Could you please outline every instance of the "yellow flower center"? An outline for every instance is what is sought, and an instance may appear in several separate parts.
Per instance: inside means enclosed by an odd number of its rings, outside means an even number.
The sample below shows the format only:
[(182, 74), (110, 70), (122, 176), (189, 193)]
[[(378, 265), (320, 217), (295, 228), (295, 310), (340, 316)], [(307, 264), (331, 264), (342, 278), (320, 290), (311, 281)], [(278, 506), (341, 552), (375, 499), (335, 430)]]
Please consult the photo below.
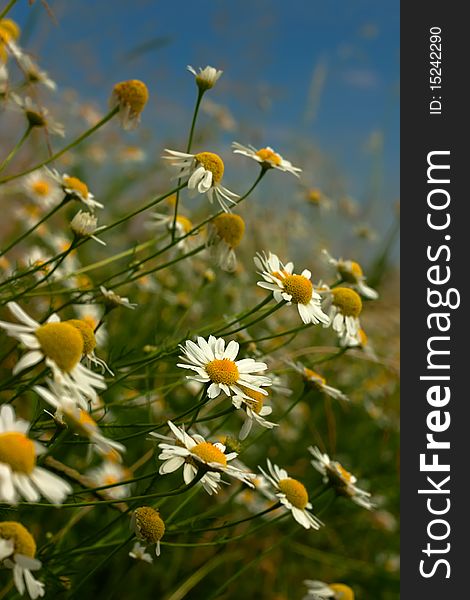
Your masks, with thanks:
[(39, 181), (35, 181), (32, 185), (32, 189), (35, 194), (42, 197), (46, 197), (49, 193), (50, 189), (50, 187), (49, 183), (43, 180), (37, 180)]
[(243, 237), (245, 229), (245, 222), (240, 216), (232, 213), (224, 213), (213, 219), (213, 224), (216, 229), (218, 235), (226, 244), (232, 248), (236, 248), (240, 243)]
[(34, 539), (28, 530), (20, 523), (13, 521), (0, 522), (0, 539), (12, 540), (14, 544), (14, 553), (21, 554), (30, 558), (34, 558), (36, 551), (36, 544)]
[(236, 363), (229, 359), (215, 359), (207, 364), (205, 368), (207, 374), (213, 383), (230, 385), (234, 384), (238, 381), (239, 373)]
[(255, 153), (262, 161), (270, 163), (273, 165), (279, 166), (282, 160), (280, 156), (272, 150), (268, 148), (262, 148)]
[(338, 271), (341, 276), (343, 280), (349, 283), (355, 283), (363, 277), (363, 272), (361, 267), (358, 262), (352, 261), (347, 262), (349, 263), (339, 262), (338, 265)]
[(334, 600), (354, 600), (354, 593), (352, 589), (348, 586), (344, 584), (339, 583), (339, 584), (335, 583), (328, 586), (335, 592)]
[(284, 493), (288, 501), (295, 507), (299, 509), (304, 509), (308, 503), (308, 494), (304, 485), (300, 482), (292, 478), (281, 479), (278, 483), (278, 486), (281, 492)]
[(89, 437), (92, 433), (98, 429), (97, 424), (87, 411), (82, 409), (78, 409), (78, 411), (74, 410), (75, 411), (67, 412), (65, 415), (66, 420), (69, 425), (76, 433), (85, 437)]
[(16, 22), (10, 19), (2, 19), (0, 22), (0, 37), (6, 37), (6, 40), (11, 39), (15, 40), (15, 41), (19, 38), (20, 34), (20, 29)]
[(213, 176), (213, 183), (216, 184), (220, 182), (223, 176), (224, 172), (224, 164), (221, 158), (217, 154), (209, 152), (203, 152), (195, 155), (195, 160), (207, 170), (211, 172)]
[(130, 107), (131, 113), (135, 116), (141, 114), (149, 98), (149, 94), (147, 86), (141, 80), (130, 80), (122, 82), (115, 85), (113, 89), (114, 94), (122, 105)]
[(65, 186), (72, 191), (72, 193), (76, 192), (77, 194), (86, 199), (89, 194), (89, 190), (87, 185), (79, 179), (75, 177), (65, 176), (63, 179)]
[(7, 432), (0, 434), (0, 463), (8, 464), (14, 472), (29, 474), (33, 471), (36, 464), (36, 454), (33, 441), (24, 434), (19, 432)]
[(284, 278), (283, 283), (284, 290), (290, 295), (292, 296), (292, 302), (299, 304), (308, 304), (312, 298), (313, 286), (310, 280), (303, 276), (294, 274), (292, 275), (288, 275)]
[(333, 296), (333, 303), (344, 316), (358, 317), (362, 310), (362, 301), (359, 295), (355, 291), (350, 288), (342, 287), (331, 289)]
[(316, 189), (309, 189), (306, 196), (308, 201), (313, 204), (317, 205), (321, 203), (322, 198), (322, 194), (320, 190)]
[(191, 221), (186, 217), (182, 215), (178, 215), (177, 218), (177, 222), (185, 233), (189, 233), (193, 228), (193, 225)]
[(368, 343), (368, 337), (364, 330), (362, 328), (358, 330), (358, 335), (361, 347), (365, 347)]
[(241, 390), (250, 397), (250, 400), (244, 399), (245, 403), (256, 413), (259, 414), (264, 404), (264, 399), (267, 397), (260, 392), (248, 388), (244, 386), (240, 386)]
[(353, 477), (352, 474), (347, 471), (340, 463), (336, 462), (334, 462), (334, 466), (335, 466), (342, 479), (343, 480), (347, 483), (349, 483)]
[(41, 326), (36, 330), (35, 334), (40, 344), (42, 350), (47, 357), (53, 360), (60, 369), (66, 372), (70, 372), (77, 364), (82, 356), (83, 352), (84, 344), (82, 335), (77, 328), (65, 322), (47, 323)]
[(304, 368), (304, 375), (308, 382), (312, 384), (320, 389), (326, 384), (326, 379), (324, 378), (319, 374), (313, 370), (308, 368)]
[(94, 333), (94, 331), (89, 322), (83, 319), (73, 319), (65, 322), (75, 327), (79, 331), (82, 336), (83, 340), (83, 354), (87, 356), (92, 353), (96, 345), (96, 339)]
[(192, 448), (191, 452), (201, 459), (204, 463), (217, 463), (223, 466), (227, 466), (227, 460), (225, 454), (218, 448), (210, 442), (201, 442)]
[(137, 528), (141, 537), (150, 543), (156, 543), (162, 538), (165, 532), (165, 525), (158, 512), (152, 508), (147, 506), (136, 508), (134, 515)]

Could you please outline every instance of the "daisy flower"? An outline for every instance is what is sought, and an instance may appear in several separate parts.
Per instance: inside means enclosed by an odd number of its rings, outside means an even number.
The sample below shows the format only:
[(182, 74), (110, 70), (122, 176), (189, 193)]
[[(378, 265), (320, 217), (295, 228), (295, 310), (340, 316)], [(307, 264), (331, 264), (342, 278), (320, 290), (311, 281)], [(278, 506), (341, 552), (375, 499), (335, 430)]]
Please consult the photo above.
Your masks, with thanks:
[(291, 365), (297, 372), (301, 374), (305, 382), (314, 389), (324, 393), (335, 399), (346, 401), (349, 401), (349, 398), (339, 390), (328, 385), (324, 377), (312, 369), (306, 367), (300, 363), (291, 363)]
[(370, 499), (371, 494), (359, 488), (355, 485), (357, 481), (356, 477), (344, 469), (344, 468), (338, 461), (332, 461), (328, 455), (320, 451), (318, 447), (308, 447), (314, 459), (310, 462), (314, 468), (323, 475), (323, 481), (330, 484), (338, 494), (349, 498), (358, 505), (369, 510), (373, 509), (374, 505)]
[(326, 301), (324, 307), (327, 312), (333, 328), (341, 338), (349, 340), (349, 345), (351, 345), (351, 340), (357, 339), (360, 326), (359, 316), (362, 311), (362, 300), (358, 293), (349, 287), (336, 287), (324, 292), (326, 295)]
[(35, 579), (31, 572), (41, 568), (41, 562), (35, 558), (36, 550), (36, 543), (33, 537), (26, 527), (20, 523), (15, 521), (4, 521), (0, 523), (0, 564), (13, 570), (13, 576), (15, 585), (19, 594), (23, 596), (25, 589), (32, 600), (44, 596), (45, 592), (44, 588), (44, 584)]
[(100, 290), (104, 300), (106, 306), (109, 310), (116, 307), (120, 306), (131, 309), (135, 309), (138, 304), (131, 303), (127, 297), (123, 297), (118, 295), (114, 291), (106, 289), (104, 286), (100, 286)]
[(202, 152), (195, 154), (184, 153), (168, 149), (165, 149), (168, 155), (162, 158), (168, 160), (171, 166), (176, 167), (179, 171), (177, 178), (188, 176), (188, 191), (195, 193), (206, 194), (212, 204), (215, 197), (222, 209), (226, 212), (230, 211), (227, 203), (236, 204), (236, 199), (240, 197), (220, 184), (225, 170), (224, 164), (221, 158), (217, 154), (210, 152)]
[(19, 497), (23, 497), (29, 502), (37, 502), (42, 495), (54, 504), (61, 504), (65, 498), (72, 490), (71, 486), (65, 481), (36, 464), (37, 456), (45, 451), (42, 446), (28, 437), (26, 433), (29, 427), (29, 423), (22, 419), (17, 419), (13, 408), (9, 405), (3, 405), (0, 409), (0, 501), (15, 505)]
[(295, 479), (290, 478), (286, 470), (280, 468), (267, 459), (268, 473), (259, 467), (262, 474), (276, 490), (276, 496), (284, 507), (292, 512), (293, 518), (306, 529), (314, 529), (318, 530), (323, 523), (307, 509), (312, 509), (312, 505), (309, 501), (307, 490), (301, 482)]
[(50, 207), (58, 203), (63, 198), (63, 193), (55, 180), (51, 177), (49, 172), (45, 169), (39, 169), (23, 178), (22, 183), (22, 189), (28, 197), (42, 207)]
[(131, 519), (131, 525), (136, 535), (139, 539), (151, 544), (155, 544), (156, 557), (160, 556), (160, 541), (165, 532), (165, 524), (160, 516), (159, 512), (151, 507), (143, 506), (136, 509), (133, 513)]
[(373, 289), (366, 285), (366, 278), (363, 273), (361, 265), (355, 261), (339, 259), (335, 259), (323, 248), (322, 253), (329, 264), (336, 268), (338, 275), (344, 282), (348, 283), (360, 294), (367, 299), (374, 300), (379, 297), (378, 293)]
[(129, 554), (130, 557), (150, 564), (154, 561), (150, 554), (146, 552), (146, 547), (138, 542), (136, 542), (133, 547)]
[(149, 98), (149, 94), (147, 86), (141, 80), (128, 80), (116, 84), (113, 89), (109, 104), (111, 109), (119, 107), (119, 118), (123, 129), (127, 130), (135, 128), (139, 124), (141, 115)]
[(190, 483), (201, 469), (204, 474), (200, 481), (207, 493), (211, 495), (218, 492), (220, 486), (222, 474), (226, 474), (237, 479), (253, 488), (251, 481), (254, 475), (228, 464), (238, 456), (236, 452), (225, 453), (226, 447), (223, 443), (212, 443), (207, 441), (199, 434), (190, 435), (168, 420), (168, 424), (175, 439), (156, 434), (152, 436), (165, 440), (157, 445), (162, 451), (158, 458), (163, 461), (158, 472), (163, 475), (171, 473), (183, 466), (183, 477), (186, 484)]
[(242, 389), (246, 396), (234, 396), (232, 399), (232, 404), (238, 409), (243, 408), (246, 414), (245, 420), (239, 434), (239, 439), (242, 440), (246, 439), (252, 428), (253, 422), (255, 422), (259, 425), (268, 429), (271, 429), (279, 425), (266, 420), (265, 417), (272, 413), (272, 408), (263, 404), (266, 396), (262, 393), (251, 390), (242, 386)]
[(207, 243), (212, 255), (220, 268), (226, 271), (231, 272), (235, 270), (237, 265), (235, 250), (241, 242), (245, 231), (245, 221), (238, 215), (230, 213), (223, 213), (215, 218), (209, 223), (208, 228), (209, 233)]
[(360, 328), (357, 333), (357, 335), (353, 337), (349, 336), (346, 331), (340, 338), (339, 341), (341, 347), (347, 347), (358, 348), (362, 350), (366, 355), (366, 356), (372, 360), (377, 361), (377, 356), (374, 350), (364, 329)]
[(61, 378), (62, 382), (72, 392), (92, 399), (96, 397), (95, 389), (105, 389), (106, 385), (102, 376), (91, 371), (81, 364), (80, 360), (90, 346), (90, 332), (86, 333), (85, 328), (80, 328), (73, 322), (61, 322), (56, 314), (51, 315), (45, 324), (40, 324), (28, 315), (14, 302), (10, 302), (6, 305), (21, 324), (16, 324), (0, 321), (0, 328), (4, 329), (9, 336), (19, 340), (29, 351), (18, 361), (13, 369), (14, 375), (45, 360), (47, 366), (51, 368), (55, 379)]
[(314, 289), (311, 279), (311, 274), (310, 270), (305, 270), (299, 275), (294, 273), (294, 264), (290, 262), (284, 265), (276, 255), (270, 252), (269, 255), (258, 253), (254, 259), (255, 264), (264, 281), (258, 282), (258, 286), (271, 291), (276, 302), (284, 301), (290, 304), (296, 304), (300, 316), (304, 324), (317, 324), (321, 322), (327, 326), (330, 321), (328, 317), (321, 309), (321, 297)]
[(88, 185), (76, 177), (65, 174), (60, 175), (57, 170), (50, 170), (46, 168), (51, 176), (61, 187), (64, 193), (71, 199), (82, 202), (93, 211), (96, 208), (105, 208), (102, 204), (94, 200), (94, 195), (89, 190)]
[(223, 72), (222, 70), (218, 70), (211, 66), (207, 66), (203, 69), (199, 67), (199, 74), (192, 66), (188, 65), (187, 70), (192, 73), (195, 77), (196, 82), (201, 92), (205, 92), (207, 90), (212, 88), (221, 76)]
[(38, 386), (32, 387), (38, 395), (55, 409), (55, 413), (53, 418), (63, 424), (65, 423), (77, 434), (89, 439), (92, 444), (96, 446), (97, 450), (104, 455), (112, 451), (120, 453), (125, 451), (125, 446), (115, 441), (104, 436), (98, 425), (87, 410), (80, 408), (74, 400), (70, 397), (66, 387), (50, 380), (46, 380), (49, 389)]
[(74, 217), (70, 223), (70, 227), (76, 238), (80, 239), (89, 237), (102, 245), (106, 245), (106, 243), (98, 238), (94, 234), (100, 231), (104, 227), (97, 227), (97, 217), (90, 213), (80, 210)]
[(266, 391), (261, 388), (270, 385), (271, 381), (268, 377), (257, 374), (265, 371), (267, 367), (266, 363), (256, 361), (251, 358), (247, 358), (235, 361), (239, 350), (239, 344), (232, 339), (225, 348), (225, 341), (221, 338), (217, 338), (211, 335), (207, 340), (201, 337), (197, 337), (197, 344), (190, 340), (186, 341), (184, 346), (180, 345), (184, 355), (179, 357), (186, 363), (177, 363), (179, 367), (195, 371), (196, 375), (187, 376), (187, 378), (209, 385), (207, 392), (209, 398), (215, 398), (222, 392), (228, 396), (235, 395), (247, 397), (240, 386), (267, 395)]
[(325, 212), (329, 211), (332, 207), (332, 202), (320, 189), (316, 188), (310, 188), (305, 191), (304, 197), (306, 201), (313, 206), (318, 208), (320, 211)]
[(14, 104), (12, 104), (12, 108), (23, 112), (31, 128), (40, 127), (45, 127), (49, 133), (63, 137), (65, 136), (65, 130), (63, 125), (53, 119), (46, 108), (37, 106), (30, 97), (21, 98), (17, 94), (11, 93), (11, 98)]
[(267, 169), (274, 168), (283, 172), (287, 172), (299, 177), (299, 173), (303, 170), (301, 168), (295, 167), (288, 161), (284, 159), (270, 147), (258, 149), (250, 145), (248, 146), (244, 146), (236, 142), (232, 143), (233, 152), (237, 154), (241, 154), (254, 160), (260, 164), (263, 169)]
[[(194, 244), (194, 238), (198, 232), (196, 231), (189, 235), (193, 231), (194, 226), (190, 219), (184, 215), (178, 214), (176, 220), (176, 237), (188, 236), (177, 243), (178, 247), (184, 250), (188, 250), (192, 248)], [(146, 225), (150, 228), (165, 228), (170, 233), (172, 232), (174, 216), (172, 215), (167, 215), (159, 213), (154, 213), (152, 216), (152, 221)]]
[(97, 487), (108, 486), (114, 486), (101, 490), (101, 493), (114, 500), (124, 499), (130, 496), (131, 492), (131, 484), (113, 485), (120, 482), (124, 482), (132, 478), (132, 472), (118, 461), (119, 455), (114, 451), (107, 454), (107, 459), (99, 466), (87, 472), (87, 476), (93, 485)]
[(304, 583), (308, 589), (307, 595), (303, 597), (303, 600), (354, 600), (354, 591), (348, 586), (341, 583), (337, 583), (327, 584), (321, 581), (305, 580)]

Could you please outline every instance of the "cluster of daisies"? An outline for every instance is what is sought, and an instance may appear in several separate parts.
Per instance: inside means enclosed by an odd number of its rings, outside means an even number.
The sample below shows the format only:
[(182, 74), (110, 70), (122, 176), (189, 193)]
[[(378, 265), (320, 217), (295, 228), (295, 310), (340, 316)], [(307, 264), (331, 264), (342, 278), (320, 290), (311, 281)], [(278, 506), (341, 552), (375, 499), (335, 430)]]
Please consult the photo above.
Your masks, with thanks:
[[(95, 351), (104, 337), (104, 316), (116, 306), (136, 307), (110, 290), (101, 287), (101, 302), (105, 311), (97, 314), (95, 301), (88, 308), (92, 314), (78, 313), (75, 318), (62, 321), (56, 313), (35, 321), (16, 301), (6, 304), (15, 321), (0, 321), (0, 328), (17, 341), (22, 352), (11, 373), (19, 378), (39, 365), (41, 369), (32, 390), (47, 404), (47, 414), (54, 420), (58, 431), (68, 428), (74, 435), (84, 437), (103, 463), (87, 473), (87, 482), (105, 488), (106, 497), (115, 501), (130, 498), (132, 471), (121, 463), (126, 447), (104, 435), (95, 418), (103, 405), (99, 395), (107, 389), (104, 372), (114, 375)], [(214, 439), (199, 427), (185, 427), (168, 420), (168, 435), (151, 433), (149, 438), (157, 444), (160, 476), (181, 471), (184, 486), (200, 485), (210, 496), (218, 493), (233, 478), (270, 501), (272, 510), (282, 510), (304, 528), (317, 530), (323, 525), (303, 483), (269, 460), (254, 473), (239, 460), (239, 441)], [(279, 305), (295, 306), (304, 326), (333, 327), (341, 347), (367, 347), (367, 339), (359, 321), (364, 299), (375, 300), (378, 293), (367, 285), (361, 266), (355, 261), (333, 258), (324, 250), (327, 263), (335, 269), (340, 282), (332, 286), (312, 281), (312, 273), (307, 269), (296, 271), (292, 262), (283, 263), (275, 253), (260, 253), (253, 259), (260, 278), (258, 285)], [(240, 343), (211, 335), (181, 344), (180, 368), (190, 372), (186, 378), (202, 387), (201, 406), (229, 398), (229, 409), (244, 417), (238, 437), (242, 443), (257, 426), (273, 431), (280, 425), (270, 420), (273, 411), (267, 402), (270, 391), (276, 387), (276, 376), (268, 373), (268, 364), (250, 356), (240, 357)], [(10, 403), (0, 407), (0, 501), (14, 506), (21, 500), (33, 503), (43, 498), (58, 506), (73, 492), (70, 483), (51, 470), (47, 448), (36, 439), (34, 426), (16, 415)], [(236, 251), (245, 233), (245, 221), (231, 210), (244, 198), (222, 185), (225, 167), (222, 157), (210, 151), (193, 153), (167, 149), (164, 158), (175, 170), (175, 177), (191, 194), (206, 195), (210, 202), (217, 202), (221, 211), (210, 220), (204, 246), (220, 268), (229, 271), (236, 270)], [(73, 278), (80, 265), (72, 251), (81, 239), (91, 238), (101, 243), (95, 210), (102, 207), (81, 179), (45, 167), (32, 172), (21, 180), (22, 189), (38, 207), (53, 209), (73, 200), (84, 205), (70, 222), (74, 241), (55, 240), (53, 249), (68, 258), (55, 273), (79, 288), (84, 282)], [(28, 80), (55, 89), (55, 85), (18, 45), (19, 29), (11, 19), (0, 20), (0, 92), (22, 108), (30, 128), (45, 127), (52, 133), (59, 133), (60, 127), (44, 110), (9, 90), (6, 62), (14, 59)], [(20, 595), (26, 590), (32, 599), (45, 595), (44, 585), (31, 574), (41, 567), (34, 538), (23, 524), (12, 521), (0, 521), (0, 564), (11, 569)], [(368, 510), (374, 508), (369, 493), (356, 485), (357, 479), (341, 465), (315, 447), (309, 448), (313, 468), (321, 474), (324, 484)], [(160, 541), (165, 533), (165, 523), (159, 512), (150, 506), (142, 506), (132, 511), (132, 525), (137, 539), (129, 555), (135, 559), (153, 562), (147, 546), (154, 546), (156, 555), (160, 556)], [(137, 125), (148, 98), (148, 89), (142, 81), (130, 80), (115, 85), (110, 101), (109, 119), (116, 114), (126, 130)], [(178, 212), (178, 198), (173, 199), (174, 215), (154, 214), (152, 226), (164, 226), (176, 238), (176, 247), (190, 251), (199, 232), (187, 216)], [(233, 152), (258, 162), (262, 175), (272, 168), (298, 177), (301, 170), (268, 146), (260, 149), (233, 142)], [(290, 363), (290, 368), (301, 375), (307, 387), (340, 400), (349, 400), (341, 391), (329, 385), (323, 376), (300, 363)], [(308, 598), (353, 599), (353, 591), (345, 585), (308, 581)], [(189, 66), (201, 96), (215, 85), (223, 72), (209, 66), (198, 71)], [(26, 266), (42, 266), (35, 275), (40, 281), (49, 274), (46, 257), (32, 254)], [(34, 211), (24, 215), (26, 226), (35, 228), (39, 215)]]

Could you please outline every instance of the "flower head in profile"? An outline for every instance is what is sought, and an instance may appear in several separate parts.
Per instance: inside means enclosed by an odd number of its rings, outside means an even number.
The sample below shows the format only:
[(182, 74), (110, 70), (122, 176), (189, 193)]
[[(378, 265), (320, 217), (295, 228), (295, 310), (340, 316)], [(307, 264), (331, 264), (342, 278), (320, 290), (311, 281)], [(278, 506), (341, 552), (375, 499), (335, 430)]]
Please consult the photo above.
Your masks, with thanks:
[(199, 74), (192, 66), (188, 65), (187, 67), (188, 71), (192, 73), (195, 77), (196, 83), (201, 91), (204, 92), (213, 87), (221, 76), (223, 71), (207, 65), (204, 69), (199, 68)]
[(38, 206), (48, 208), (58, 203), (63, 198), (63, 192), (55, 179), (51, 176), (49, 171), (45, 169), (39, 169), (24, 177), (21, 182), (22, 189), (29, 199), (33, 200)]
[(231, 403), (238, 409), (242, 409), (245, 413), (245, 420), (239, 434), (239, 440), (245, 440), (252, 428), (253, 422), (268, 429), (272, 429), (278, 425), (267, 420), (264, 418), (272, 413), (272, 407), (265, 405), (266, 396), (262, 393), (251, 390), (242, 386), (242, 390), (246, 396), (234, 396)]
[(61, 175), (55, 170), (50, 171), (48, 170), (51, 175), (60, 186), (65, 194), (69, 199), (81, 202), (93, 211), (96, 208), (103, 208), (102, 204), (94, 200), (94, 195), (90, 192), (86, 183), (74, 176), (70, 176), (65, 173)]
[(209, 494), (217, 493), (220, 488), (221, 476), (225, 474), (235, 478), (253, 488), (251, 480), (255, 475), (228, 464), (238, 456), (236, 452), (226, 452), (226, 446), (220, 442), (213, 443), (206, 441), (203, 436), (196, 434), (190, 435), (168, 420), (168, 425), (174, 437), (163, 436), (156, 434), (152, 434), (155, 438), (164, 440), (157, 445), (162, 451), (158, 458), (163, 461), (159, 471), (161, 475), (173, 472), (183, 466), (183, 477), (186, 484), (190, 483), (198, 473), (203, 473), (200, 481), (205, 490)]
[(135, 128), (139, 124), (141, 115), (147, 103), (149, 97), (149, 93), (146, 84), (139, 80), (128, 80), (116, 84), (113, 89), (110, 100), (110, 108), (119, 107), (119, 117), (122, 127), (126, 130)]
[(283, 264), (277, 256), (271, 252), (267, 255), (258, 253), (254, 259), (258, 272), (264, 279), (257, 284), (263, 288), (272, 291), (276, 302), (285, 302), (289, 304), (296, 304), (300, 316), (304, 324), (315, 324), (322, 323), (328, 326), (329, 320), (327, 315), (323, 313), (321, 306), (321, 297), (314, 289), (311, 279), (311, 271), (304, 269), (300, 275), (294, 273), (294, 266), (292, 262)]
[(120, 307), (124, 307), (133, 310), (138, 304), (131, 303), (127, 297), (123, 297), (117, 294), (112, 290), (107, 289), (103, 286), (100, 286), (100, 290), (104, 300), (104, 302), (108, 311), (115, 308)]
[(226, 271), (231, 272), (235, 270), (237, 265), (235, 250), (241, 242), (245, 231), (245, 222), (239, 215), (231, 213), (223, 213), (214, 218), (210, 223), (208, 227), (209, 231), (207, 243), (212, 255), (220, 268)]
[(304, 583), (308, 589), (307, 595), (303, 596), (303, 600), (354, 600), (355, 596), (353, 590), (347, 585), (340, 583), (336, 583), (328, 584), (320, 581), (312, 580), (305, 580)]
[(74, 217), (70, 223), (70, 227), (77, 239), (83, 239), (90, 238), (102, 245), (106, 245), (106, 243), (98, 238), (94, 234), (100, 231), (103, 227), (97, 227), (97, 217), (91, 213), (80, 210)]
[[(176, 230), (176, 238), (183, 237), (183, 239), (177, 243), (178, 248), (185, 250), (190, 250), (194, 245), (195, 239), (198, 235), (198, 231), (193, 231), (194, 227), (193, 222), (186, 216), (178, 213), (175, 224)], [(154, 213), (151, 218), (153, 220), (147, 224), (148, 228), (165, 228), (170, 234), (173, 227), (174, 216), (160, 213)]]
[(305, 383), (311, 388), (338, 400), (349, 401), (349, 398), (339, 390), (333, 387), (328, 385), (325, 378), (317, 372), (312, 369), (306, 367), (300, 363), (291, 363), (291, 366), (299, 373), (300, 373)]
[(46, 128), (49, 133), (63, 137), (65, 136), (65, 130), (63, 125), (53, 119), (46, 108), (37, 106), (30, 97), (22, 98), (12, 92), (11, 97), (14, 103), (12, 107), (23, 112), (28, 122), (30, 128)]
[(197, 337), (197, 343), (187, 339), (184, 346), (180, 346), (183, 352), (181, 358), (186, 362), (177, 364), (179, 367), (195, 371), (195, 374), (187, 377), (203, 384), (208, 384), (207, 395), (211, 398), (215, 398), (222, 392), (229, 396), (235, 395), (249, 398), (242, 388), (247, 388), (256, 392), (267, 395), (263, 387), (271, 385), (271, 380), (267, 377), (259, 374), (267, 370), (267, 365), (250, 358), (235, 360), (239, 350), (239, 344), (232, 339), (226, 347), (223, 338), (217, 338), (211, 335), (207, 340), (201, 337)]
[(361, 298), (357, 292), (351, 288), (347, 287), (336, 287), (322, 293), (326, 294), (326, 299), (324, 307), (329, 316), (333, 329), (338, 333), (339, 337), (348, 342), (346, 345), (353, 345), (352, 340), (357, 339), (360, 328), (360, 324), (359, 317), (362, 311), (362, 302)]
[(23, 596), (25, 589), (32, 600), (44, 596), (45, 592), (43, 583), (35, 579), (31, 572), (41, 568), (41, 562), (35, 558), (36, 552), (36, 541), (26, 527), (22, 524), (16, 521), (2, 521), (0, 524), (0, 566), (4, 566), (13, 570), (14, 583), (19, 594)]
[(311, 463), (314, 468), (323, 475), (324, 483), (328, 483), (334, 488), (338, 495), (347, 497), (360, 506), (369, 510), (375, 507), (370, 498), (371, 494), (359, 488), (355, 485), (357, 481), (356, 477), (350, 473), (337, 461), (332, 461), (326, 453), (322, 453), (318, 447), (309, 447), (309, 450), (313, 457)]
[(87, 472), (87, 476), (93, 485), (97, 487), (109, 486), (99, 492), (110, 499), (118, 500), (127, 498), (131, 493), (131, 484), (124, 483), (128, 480), (132, 478), (132, 471), (120, 463), (120, 455), (114, 448), (104, 455), (105, 460), (98, 466)]
[(246, 156), (259, 163), (263, 169), (269, 169), (273, 168), (285, 172), (290, 173), (298, 177), (302, 169), (294, 166), (288, 161), (284, 159), (281, 155), (277, 153), (270, 147), (258, 149), (250, 145), (248, 146), (244, 146), (236, 142), (232, 142), (233, 153), (240, 154)]
[(325, 212), (329, 211), (332, 207), (332, 201), (318, 188), (309, 188), (305, 190), (304, 197), (308, 204), (319, 209), (321, 212)]
[(36, 502), (43, 496), (54, 504), (61, 504), (67, 495), (71, 493), (72, 489), (70, 485), (59, 477), (41, 467), (37, 466), (37, 457), (45, 451), (43, 447), (28, 436), (29, 422), (17, 418), (13, 409), (10, 405), (3, 405), (0, 409), (0, 501), (15, 505), (21, 496), (29, 502)]
[(351, 285), (359, 294), (368, 299), (373, 300), (377, 299), (379, 296), (377, 292), (365, 283), (366, 279), (361, 266), (358, 262), (350, 260), (335, 259), (324, 249), (322, 252), (329, 264), (336, 268), (339, 277), (345, 282)]
[(155, 544), (155, 550), (156, 556), (160, 556), (160, 542), (165, 532), (165, 524), (158, 511), (149, 506), (143, 506), (136, 509), (133, 514), (131, 522), (136, 536), (141, 540), (151, 545)]
[(153, 560), (152, 556), (146, 552), (146, 547), (138, 542), (135, 543), (132, 549), (129, 553), (129, 557), (133, 558), (133, 559), (142, 561), (151, 564)]
[(268, 472), (265, 472), (260, 466), (259, 469), (262, 474), (276, 490), (276, 496), (284, 507), (291, 511), (293, 518), (306, 529), (319, 529), (322, 523), (311, 511), (312, 505), (309, 501), (308, 493), (304, 485), (299, 481), (289, 476), (286, 470), (280, 468), (267, 459)]
[(195, 154), (190, 154), (168, 149), (165, 149), (166, 155), (162, 157), (168, 161), (170, 165), (178, 169), (178, 173), (177, 178), (183, 178), (188, 177), (187, 187), (190, 192), (195, 193), (206, 194), (212, 204), (214, 197), (225, 212), (229, 212), (229, 204), (236, 204), (236, 200), (240, 197), (226, 188), (221, 183), (225, 168), (224, 163), (221, 157), (214, 153), (205, 151)]

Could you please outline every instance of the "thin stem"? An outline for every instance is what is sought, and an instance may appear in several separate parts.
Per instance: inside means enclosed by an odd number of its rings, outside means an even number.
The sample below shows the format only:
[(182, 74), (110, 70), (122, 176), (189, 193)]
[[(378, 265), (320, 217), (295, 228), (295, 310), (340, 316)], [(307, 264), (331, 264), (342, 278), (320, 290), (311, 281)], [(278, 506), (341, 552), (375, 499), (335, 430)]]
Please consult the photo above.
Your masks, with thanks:
[(16, 4), (17, 0), (10, 0), (6, 6), (0, 13), (0, 19), (3, 19), (8, 13), (12, 7)]
[(28, 169), (20, 173), (14, 174), (0, 180), (0, 184), (13, 180), (28, 174), (51, 163), (71, 149), (79, 144), (99, 129), (115, 116), (119, 110), (119, 107), (115, 107), (95, 125), (86, 131), (81, 135), (61, 150), (51, 156), (47, 159)]
[(29, 125), (22, 136), (8, 155), (0, 165), (0, 171), (2, 171), (10, 162), (14, 157), (28, 137), (32, 129), (31, 125)]

